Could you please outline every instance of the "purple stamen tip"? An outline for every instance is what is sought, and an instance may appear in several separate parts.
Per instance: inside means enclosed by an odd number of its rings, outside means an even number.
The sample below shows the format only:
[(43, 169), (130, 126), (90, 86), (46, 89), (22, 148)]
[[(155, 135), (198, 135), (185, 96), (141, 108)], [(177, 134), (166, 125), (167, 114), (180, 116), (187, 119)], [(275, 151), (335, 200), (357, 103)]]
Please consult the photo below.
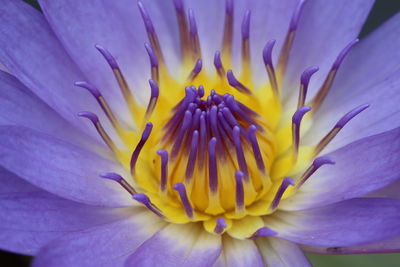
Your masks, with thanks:
[(300, 16), (303, 8), (306, 1), (307, 0), (300, 0), (292, 16), (290, 23), (289, 31), (295, 31), (297, 29)]
[(221, 59), (221, 55), (220, 51), (216, 51), (214, 57), (214, 65), (216, 69), (220, 69), (223, 68), (222, 62)]
[(260, 237), (273, 236), (277, 235), (278, 233), (275, 231), (267, 227), (261, 227), (263, 228), (259, 228), (249, 239), (255, 239)]
[(150, 203), (150, 199), (149, 198), (146, 194), (141, 193), (137, 193), (135, 194), (134, 194), (132, 198), (137, 201), (145, 205), (148, 205)]
[(293, 179), (289, 177), (285, 177), (282, 182), (271, 204), (270, 210), (275, 210), (278, 206), (285, 192), (289, 185), (294, 186), (295, 184), (294, 180)]
[(301, 78), (301, 85), (302, 83), (304, 87), (308, 87), (308, 86), (311, 76), (319, 70), (319, 67), (315, 66), (313, 66), (308, 68), (302, 73)]
[(78, 116), (87, 118), (88, 119), (94, 124), (98, 123), (99, 121), (99, 120), (96, 114), (95, 114), (91, 112), (85, 111), (83, 111), (78, 113)]
[(144, 5), (139, 0), (138, 5), (138, 7), (145, 25), (146, 29), (148, 32), (153, 33), (154, 31), (154, 27), (149, 15), (144, 7)]
[(200, 72), (202, 68), (202, 59), (198, 59), (196, 62), (195, 66), (192, 72), (196, 74)]
[(226, 13), (230, 15), (232, 15), (233, 14), (233, 10), (234, 6), (233, 0), (226, 0)]
[(244, 192), (243, 183), (244, 173), (241, 171), (237, 171), (235, 172), (236, 188), (236, 203), (237, 207), (243, 209), (244, 207)]
[(151, 133), (153, 126), (154, 125), (150, 122), (148, 122), (148, 124), (147, 122), (144, 130), (142, 134), (142, 138), (140, 139), (144, 140), (147, 140)]
[(174, 1), (174, 5), (177, 11), (180, 12), (184, 12), (184, 7), (183, 0), (174, 0), (173, 3)]
[(370, 106), (369, 104), (365, 104), (355, 108), (346, 114), (336, 123), (335, 128), (342, 128), (352, 119), (360, 113), (366, 109)]
[(188, 12), (189, 28), (189, 32), (191, 36), (196, 36), (197, 34), (197, 26), (193, 10), (189, 8)]
[(153, 49), (150, 44), (146, 43), (144, 43), (145, 47), (146, 50), (148, 54), (150, 59), (150, 63), (152, 67), (158, 67), (158, 60), (156, 55)]
[(205, 92), (204, 89), (204, 88), (201, 84), (198, 88), (198, 93), (199, 97), (203, 97)]
[(93, 96), (97, 98), (101, 96), (101, 94), (97, 88), (91, 84), (83, 81), (78, 81), (74, 83), (74, 85), (85, 89), (89, 91)]
[(173, 186), (174, 190), (175, 190), (178, 192), (185, 210), (185, 211), (189, 218), (193, 218), (193, 209), (191, 205), (187, 196), (185, 185), (182, 183), (178, 183)]
[(225, 222), (224, 218), (220, 217), (217, 220), (216, 225), (214, 229), (214, 233), (218, 234), (222, 234), (224, 230), (227, 226), (226, 222)]
[(263, 59), (265, 64), (271, 66), (273, 66), (272, 59), (272, 51), (274, 46), (276, 42), (276, 40), (269, 40), (265, 46), (263, 50)]
[(228, 82), (230, 85), (234, 87), (240, 85), (240, 83), (236, 78), (233, 73), (232, 70), (228, 70), (227, 72), (227, 76)]
[(214, 193), (216, 193), (218, 188), (218, 174), (217, 170), (216, 153), (216, 148), (217, 140), (214, 136), (209, 142), (208, 146), (209, 162), (209, 181), (210, 191)]
[(359, 39), (356, 39), (351, 42), (340, 52), (333, 65), (332, 68), (335, 69), (339, 68), (339, 67), (343, 61), (346, 56), (353, 46), (359, 42)]
[(304, 106), (300, 108), (294, 113), (294, 114), (292, 118), (292, 123), (298, 126), (299, 126), (302, 119), (305, 114), (311, 110), (311, 107), (309, 106)]
[(119, 183), (123, 180), (123, 177), (120, 175), (116, 173), (102, 173), (101, 172), (100, 177), (108, 179), (113, 180)]
[(242, 33), (242, 38), (245, 40), (249, 39), (250, 29), (250, 23), (251, 11), (249, 10), (247, 10), (243, 19), (242, 24), (242, 29), (241, 27)]
[(159, 95), (159, 88), (157, 84), (154, 80), (149, 80), (149, 84), (151, 88), (151, 98), (157, 98)]
[(335, 160), (334, 162), (331, 158), (322, 156), (323, 157), (319, 157), (315, 159), (314, 159), (313, 163), (313, 167), (316, 169), (317, 169), (324, 165), (328, 164), (332, 165), (335, 164)]
[(108, 50), (101, 46), (96, 44), (95, 46), (97, 50), (101, 53), (108, 63), (112, 69), (119, 69), (119, 67), (115, 59), (112, 55)]

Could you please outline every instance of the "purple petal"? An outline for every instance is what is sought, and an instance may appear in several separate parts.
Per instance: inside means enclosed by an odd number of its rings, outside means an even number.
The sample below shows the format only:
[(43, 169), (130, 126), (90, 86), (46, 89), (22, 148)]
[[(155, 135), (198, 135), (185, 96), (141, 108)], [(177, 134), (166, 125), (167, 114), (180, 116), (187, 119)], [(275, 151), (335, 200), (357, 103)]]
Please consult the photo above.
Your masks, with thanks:
[(383, 188), (371, 193), (364, 196), (365, 197), (374, 197), (389, 198), (400, 199), (400, 179), (396, 181)]
[(295, 244), (285, 240), (273, 237), (269, 237), (267, 238), (260, 238), (255, 241), (266, 265), (269, 266), (303, 266), (301, 267), (311, 266), (307, 258), (299, 247)]
[(311, 65), (316, 65), (320, 67), (319, 72), (314, 75), (309, 90), (309, 96), (312, 97), (323, 81), (339, 53), (347, 44), (356, 39), (373, 4), (374, 0), (356, 0), (354, 1), (340, 0), (332, 2), (310, 0), (305, 3), (304, 8), (301, 14), (296, 35), (290, 55), (285, 76), (284, 87), (284, 95), (292, 97), (293, 101), (297, 100), (297, 91), (292, 88), (298, 88), (298, 80), (304, 70)]
[(265, 266), (259, 250), (256, 245), (254, 241), (250, 240), (242, 240), (236, 239), (226, 236), (223, 241), (223, 251), (219, 258), (214, 266), (217, 267), (227, 266), (244, 267), (251, 266), (257, 267), (261, 267)]
[(67, 233), (83, 229), (97, 225), (117, 220), (127, 216), (127, 214), (115, 209), (96, 207), (81, 204), (60, 198), (28, 183), (12, 173), (0, 167), (0, 181), (1, 185), (0, 194), (0, 219), (1, 223), (0, 234), (0, 248), (19, 253), (33, 255), (46, 243)]
[(33, 263), (33, 267), (37, 266), (58, 267), (81, 266), (123, 266), (124, 262), (131, 253), (145, 241), (166, 224), (146, 210), (139, 208), (129, 210), (129, 214), (133, 214), (130, 218), (94, 227), (88, 229), (67, 234), (53, 241), (40, 250)]
[(87, 204), (112, 207), (132, 205), (129, 194), (116, 183), (108, 180), (99, 178), (99, 174), (108, 171), (114, 171), (118, 173), (124, 173), (118, 165), (93, 153), (60, 140), (24, 127), (10, 126), (0, 126), (0, 144), (1, 150), (0, 165), (13, 172), (22, 178), (37, 186), (62, 197)]
[(50, 29), (41, 13), (21, 1), (5, 1), (0, 7), (0, 11), (2, 15), (0, 18), (1, 29), (0, 40), (0, 60), (22, 83), (63, 117), (75, 125), (93, 133), (95, 132), (89, 129), (85, 123), (76, 116), (76, 112), (80, 110), (88, 109), (96, 112), (101, 110), (97, 104), (88, 93), (76, 88), (73, 83), (78, 80), (82, 80), (84, 76), (70, 58)]
[(212, 266), (221, 252), (221, 240), (220, 236), (210, 234), (204, 231), (199, 225), (191, 224), (182, 225), (170, 224), (159, 232), (143, 243), (125, 262), (125, 266), (163, 266), (167, 267), (171, 266), (190, 266), (195, 267)]
[(361, 104), (367, 103), (371, 106), (353, 122), (349, 123), (326, 149), (331, 150), (342, 146), (355, 140), (392, 129), (400, 125), (399, 107), (400, 97), (398, 90), (400, 86), (400, 72), (399, 67), (400, 55), (398, 48), (400, 44), (400, 15), (396, 15), (371, 34), (364, 39), (351, 51), (338, 72), (334, 83), (325, 101), (315, 114), (312, 135), (306, 136), (304, 140), (311, 144), (322, 137), (345, 112)]
[(365, 138), (325, 155), (335, 161), (335, 165), (327, 166), (323, 166), (304, 183), (295, 195), (283, 201), (279, 207), (286, 210), (299, 210), (309, 208), (317, 207), (360, 196), (377, 190), (386, 186), (400, 178), (400, 128)]
[(359, 245), (367, 243), (376, 242), (395, 236), (400, 235), (400, 200), (395, 199), (373, 198), (358, 198), (344, 201), (321, 208), (289, 212), (283, 211), (279, 211), (270, 216), (265, 219), (267, 226), (278, 232), (278, 237), (301, 244), (312, 246), (335, 248)]

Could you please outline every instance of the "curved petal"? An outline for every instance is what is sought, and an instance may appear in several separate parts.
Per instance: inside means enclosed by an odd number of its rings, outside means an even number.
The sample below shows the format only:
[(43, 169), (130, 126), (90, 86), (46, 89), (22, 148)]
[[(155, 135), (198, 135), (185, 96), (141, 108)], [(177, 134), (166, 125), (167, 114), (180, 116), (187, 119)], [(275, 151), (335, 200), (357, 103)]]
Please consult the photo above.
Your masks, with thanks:
[(400, 199), (400, 179), (396, 181), (383, 188), (366, 195), (363, 197), (373, 197), (377, 198), (378, 197), (385, 198), (389, 198)]
[(0, 60), (22, 83), (62, 116), (75, 125), (93, 133), (95, 132), (91, 127), (89, 130), (87, 124), (77, 117), (77, 112), (84, 110), (90, 110), (101, 115), (101, 111), (96, 102), (87, 92), (77, 88), (73, 85), (75, 81), (84, 79), (84, 77), (69, 57), (66, 52), (52, 32), (41, 13), (21, 1), (12, 1), (0, 0), (0, 11), (2, 15), (0, 17)]
[(373, 198), (358, 198), (344, 201), (321, 208), (299, 211), (285, 212), (287, 211), (279, 211), (265, 218), (265, 223), (272, 229), (278, 232), (278, 237), (301, 244), (312, 246), (334, 248), (361, 245), (368, 243), (381, 241), (391, 237), (400, 235), (400, 200), (395, 199)]
[(307, 266), (311, 266), (307, 258), (299, 247), (295, 244), (285, 240), (277, 238), (271, 237), (266, 238), (259, 238), (255, 241), (267, 266), (274, 267), (299, 266), (305, 267)]
[(320, 247), (302, 246), (302, 249), (308, 253), (329, 254), (360, 254), (383, 253), (396, 253), (400, 252), (400, 236), (391, 237), (391, 238), (376, 242), (366, 244), (357, 246), (347, 247), (340, 247), (328, 248)]
[(400, 125), (399, 107), (400, 95), (398, 91), (400, 84), (400, 67), (398, 63), (400, 59), (400, 52), (398, 48), (400, 44), (400, 15), (396, 15), (363, 40), (351, 51), (338, 72), (333, 85), (326, 99), (318, 111), (314, 115), (314, 120), (312, 135), (306, 136), (304, 141), (313, 144), (325, 134), (344, 113), (362, 104), (369, 103), (370, 107), (349, 123), (324, 151), (328, 151), (342, 146), (355, 140), (392, 129)]
[(286, 97), (294, 96), (297, 100), (300, 77), (302, 72), (307, 68), (311, 66), (319, 66), (320, 70), (314, 75), (307, 94), (311, 97), (321, 85), (334, 61), (339, 53), (347, 44), (356, 39), (375, 0), (359, 0), (349, 1), (345, 0), (329, 1), (308, 0), (305, 4), (299, 22), (297, 31), (290, 54), (286, 71), (284, 77), (284, 83), (283, 90)]
[[(109, 50), (116, 59), (128, 83), (136, 96), (142, 101), (146, 101), (150, 91), (148, 84), (150, 77), (150, 63), (144, 45), (147, 40), (147, 34), (136, 1), (125, 0), (115, 1), (80, 1), (40, 0), (40, 4), (48, 21), (56, 34), (71, 56), (90, 81), (97, 86), (114, 109), (120, 114), (129, 114), (113, 74), (111, 70), (104, 59), (94, 46), (98, 44)], [(172, 1), (142, 1), (152, 20), (168, 64), (175, 70), (179, 45), (177, 26)]]
[(386, 186), (400, 178), (400, 128), (398, 128), (387, 132), (364, 138), (326, 155), (335, 161), (335, 165), (322, 167), (305, 182), (293, 196), (281, 202), (280, 208), (286, 210), (300, 210), (309, 208), (320, 207), (332, 203), (360, 196), (377, 190)]
[(120, 187), (117, 183), (105, 179), (99, 178), (99, 173), (110, 171), (119, 171), (120, 167), (116, 164), (88, 151), (47, 135), (27, 128), (14, 126), (0, 126), (0, 165), (13, 172), (22, 178), (37, 186), (62, 197), (87, 204), (112, 207), (121, 206), (129, 206), (133, 204), (129, 194)]
[(265, 265), (258, 249), (254, 241), (250, 240), (243, 240), (235, 239), (227, 235), (223, 237), (223, 251), (216, 263), (213, 267), (227, 267), (232, 266), (243, 267), (248, 266), (261, 267)]
[(6, 250), (26, 254), (33, 255), (46, 243), (67, 233), (110, 222), (126, 217), (128, 213), (122, 210), (89, 206), (63, 199), (42, 190), (28, 183), (12, 173), (0, 167), (0, 181), (1, 185), (0, 194), (0, 248)]
[(208, 234), (200, 225), (194, 224), (188, 224), (184, 225), (170, 224), (142, 244), (125, 262), (125, 266), (135, 266), (152, 267), (161, 266), (165, 267), (174, 266), (189, 266), (196, 267), (211, 266), (217, 259), (221, 252), (221, 241), (219, 236)]
[(130, 209), (132, 216), (129, 218), (106, 224), (80, 231), (69, 233), (51, 242), (39, 251), (38, 255), (35, 258), (32, 266), (45, 266), (49, 267), (54, 266), (60, 267), (79, 266), (123, 266), (125, 260), (134, 250), (166, 224), (146, 210), (140, 208)]

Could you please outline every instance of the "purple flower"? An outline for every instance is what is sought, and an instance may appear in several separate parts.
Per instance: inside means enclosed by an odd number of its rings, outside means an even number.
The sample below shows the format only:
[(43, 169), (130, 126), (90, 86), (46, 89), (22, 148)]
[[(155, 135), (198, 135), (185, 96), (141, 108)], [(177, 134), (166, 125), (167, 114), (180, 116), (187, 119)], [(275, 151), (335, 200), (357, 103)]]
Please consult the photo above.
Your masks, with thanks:
[(303, 252), (342, 254), (352, 253), (393, 252), (400, 250), (400, 160), (399, 71), (400, 19), (397, 15), (359, 43), (356, 37), (373, 3), (369, 0), (339, 1), (205, 0), (144, 1), (136, 5), (131, 1), (78, 1), (40, 0), (43, 15), (22, 2), (2, 0), (0, 8), (0, 60), (8, 72), (0, 72), (0, 147), (1, 185), (0, 194), (0, 245), (2, 249), (35, 256), (34, 266), (309, 266)]

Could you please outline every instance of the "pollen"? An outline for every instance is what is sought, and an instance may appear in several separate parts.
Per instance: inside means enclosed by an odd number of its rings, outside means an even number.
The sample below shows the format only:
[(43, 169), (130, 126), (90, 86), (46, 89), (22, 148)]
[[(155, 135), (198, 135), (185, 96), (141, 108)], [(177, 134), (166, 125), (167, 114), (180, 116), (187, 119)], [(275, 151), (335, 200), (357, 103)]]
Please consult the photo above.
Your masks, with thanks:
[[(307, 103), (307, 90), (312, 75), (319, 70), (315, 65), (305, 70), (299, 79), (299, 94), (297, 106), (285, 107), (281, 98), (281, 87), (289, 54), (296, 32), (298, 20), (304, 2), (300, 1), (288, 26), (288, 30), (275, 67), (273, 57), (275, 40), (269, 41), (260, 53), (260, 61), (264, 62), (266, 71), (264, 77), (253, 77), (250, 46), (251, 11), (247, 11), (242, 18), (241, 37), (241, 69), (233, 65), (232, 50), (234, 17), (233, 18), (234, 1), (226, 0), (224, 29), (220, 51), (215, 51), (214, 58), (203, 58), (197, 28), (195, 13), (190, 9), (186, 12), (181, 1), (175, 1), (176, 13), (179, 24), (181, 55), (182, 59), (179, 69), (169, 70), (154, 25), (143, 4), (138, 4), (149, 39), (144, 50), (148, 55), (151, 69), (149, 80), (150, 97), (147, 105), (140, 104), (132, 93), (116, 60), (106, 48), (96, 46), (109, 65), (131, 112), (132, 124), (130, 130), (121, 124), (97, 88), (85, 82), (75, 84), (87, 90), (96, 98), (125, 147), (117, 146), (95, 114), (86, 111), (78, 114), (90, 120), (115, 157), (130, 172), (130, 178), (114, 173), (106, 173), (101, 176), (119, 183), (136, 201), (158, 216), (171, 223), (201, 223), (208, 232), (219, 235), (226, 233), (236, 238), (255, 238), (259, 236), (277, 234), (265, 226), (262, 217), (277, 211), (280, 201), (294, 194), (321, 166), (335, 163), (332, 159), (317, 156), (351, 119), (369, 106), (363, 104), (344, 115), (322, 139), (310, 145), (303, 145), (300, 138), (307, 132), (312, 131), (313, 116), (326, 96), (343, 59), (356, 41), (349, 44), (339, 55), (315, 98)], [(215, 69), (208, 73), (203, 67), (204, 62), (213, 63)]]

